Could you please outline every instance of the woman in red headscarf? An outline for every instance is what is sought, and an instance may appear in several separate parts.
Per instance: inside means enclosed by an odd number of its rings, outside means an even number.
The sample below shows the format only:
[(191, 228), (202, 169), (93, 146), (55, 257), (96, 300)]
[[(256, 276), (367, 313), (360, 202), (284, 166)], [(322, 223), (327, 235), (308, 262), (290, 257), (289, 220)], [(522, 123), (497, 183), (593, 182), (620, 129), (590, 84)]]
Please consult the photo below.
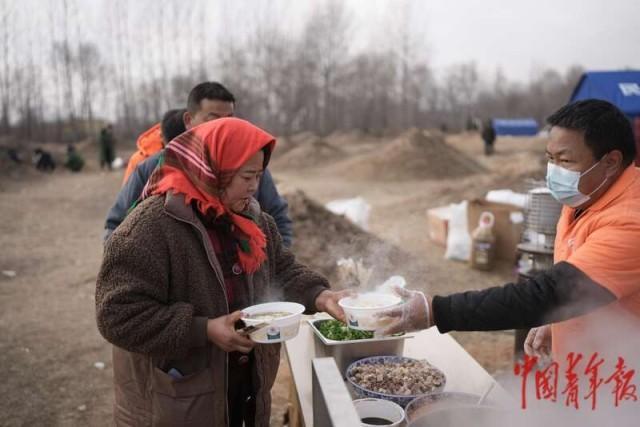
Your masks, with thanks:
[(325, 311), (342, 320), (344, 314), (336, 303), (343, 293), (330, 291), (325, 278), (300, 264), (283, 244), (273, 219), (260, 211), (258, 203), (252, 198), (275, 145), (274, 137), (249, 123), (236, 118), (225, 118), (203, 124), (179, 136), (166, 147), (164, 157), (147, 184), (140, 203), (113, 234), (106, 246), (96, 291), (97, 322), (101, 334), (113, 344), (113, 360), (115, 391), (115, 419), (117, 425), (172, 425), (269, 426), (270, 394), (279, 363), (279, 344), (257, 345), (236, 331), (236, 323), (242, 316), (241, 309), (256, 303), (277, 299), (302, 303), (308, 312)]

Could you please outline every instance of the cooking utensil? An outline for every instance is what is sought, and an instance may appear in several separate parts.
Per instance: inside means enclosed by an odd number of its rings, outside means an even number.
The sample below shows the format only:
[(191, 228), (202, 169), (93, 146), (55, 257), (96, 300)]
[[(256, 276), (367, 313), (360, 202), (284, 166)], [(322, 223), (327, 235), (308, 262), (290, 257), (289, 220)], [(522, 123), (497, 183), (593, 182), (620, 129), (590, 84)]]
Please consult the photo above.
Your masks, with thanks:
[(263, 323), (265, 323), (265, 319), (257, 319), (253, 317), (262, 313), (280, 312), (291, 313), (288, 315), (271, 319), (266, 327), (257, 328), (249, 333), (251, 340), (258, 343), (265, 344), (277, 343), (285, 341), (295, 337), (298, 333), (300, 325), (301, 316), (305, 309), (303, 305), (291, 302), (270, 302), (251, 306), (242, 310), (245, 315), (241, 320), (248, 326), (258, 326)]
[(477, 402), (476, 404), (478, 405), (482, 405), (488, 395), (493, 389), (495, 385), (495, 382), (491, 382), (490, 386), (487, 389), (481, 396)]
[(264, 322), (256, 325), (249, 325), (242, 328), (236, 330), (237, 333), (244, 336), (250, 335), (251, 333), (263, 328), (269, 325), (269, 323), (268, 322)]

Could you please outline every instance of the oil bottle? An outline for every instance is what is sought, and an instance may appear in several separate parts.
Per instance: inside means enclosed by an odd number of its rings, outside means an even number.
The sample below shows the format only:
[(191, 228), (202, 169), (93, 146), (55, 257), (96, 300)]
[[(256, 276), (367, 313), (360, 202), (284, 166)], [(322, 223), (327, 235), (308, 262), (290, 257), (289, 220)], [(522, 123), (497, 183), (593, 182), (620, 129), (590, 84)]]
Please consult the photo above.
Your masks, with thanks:
[(472, 233), (472, 242), (470, 262), (472, 267), (479, 270), (492, 270), (495, 260), (495, 237), (493, 230), (495, 218), (491, 212), (485, 211), (480, 215), (478, 227)]

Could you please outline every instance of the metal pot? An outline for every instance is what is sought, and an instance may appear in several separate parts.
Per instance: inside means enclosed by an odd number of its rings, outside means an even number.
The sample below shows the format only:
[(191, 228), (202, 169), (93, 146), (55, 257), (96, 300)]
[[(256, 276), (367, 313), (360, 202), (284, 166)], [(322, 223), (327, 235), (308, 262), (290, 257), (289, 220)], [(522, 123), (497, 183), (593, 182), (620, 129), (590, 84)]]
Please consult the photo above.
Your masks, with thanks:
[(485, 406), (476, 406), (464, 405), (462, 406), (454, 406), (433, 411), (412, 421), (407, 427), (465, 427), (469, 426), (478, 427), (515, 426), (519, 425), (515, 414), (504, 411), (496, 408)]
[(469, 406), (474, 405), (482, 398), (478, 395), (459, 392), (442, 392), (418, 397), (410, 402), (405, 409), (406, 413), (407, 422), (411, 422), (439, 410), (452, 407)]

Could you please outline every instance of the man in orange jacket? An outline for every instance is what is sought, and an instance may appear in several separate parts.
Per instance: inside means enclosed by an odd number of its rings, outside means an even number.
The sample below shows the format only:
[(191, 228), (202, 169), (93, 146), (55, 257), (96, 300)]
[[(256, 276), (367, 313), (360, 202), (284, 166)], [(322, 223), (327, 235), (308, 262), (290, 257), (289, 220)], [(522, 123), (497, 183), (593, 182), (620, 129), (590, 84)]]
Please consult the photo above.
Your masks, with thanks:
[(553, 267), (521, 283), (432, 297), (417, 291), (400, 290), (407, 303), (387, 314), (396, 320), (385, 333), (423, 329), (436, 326), (441, 333), (452, 331), (472, 331), (532, 328), (525, 344), (527, 354), (542, 356), (552, 355), (554, 360), (564, 362), (573, 354), (585, 357), (585, 363), (595, 352), (611, 364), (624, 359), (630, 368), (640, 369), (640, 170), (633, 165), (636, 149), (630, 122), (619, 109), (606, 101), (591, 99), (572, 103), (555, 112), (548, 120), (551, 128), (546, 151), (548, 162), (546, 181), (552, 195), (564, 205), (557, 227)]

